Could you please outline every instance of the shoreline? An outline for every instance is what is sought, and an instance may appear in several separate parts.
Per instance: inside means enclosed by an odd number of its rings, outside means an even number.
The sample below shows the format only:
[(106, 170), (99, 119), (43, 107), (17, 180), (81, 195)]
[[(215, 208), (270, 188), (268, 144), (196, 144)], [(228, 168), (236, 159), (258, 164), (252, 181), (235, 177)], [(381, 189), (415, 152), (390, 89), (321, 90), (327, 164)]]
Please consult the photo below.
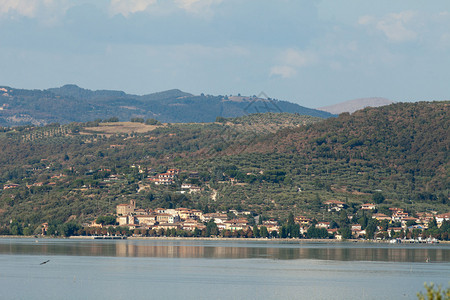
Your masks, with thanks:
[[(351, 239), (344, 240), (328, 239), (288, 239), (274, 238), (270, 239), (266, 238), (235, 238), (213, 237), (143, 237), (131, 236), (121, 240), (145, 240), (190, 241), (240, 241), (253, 242), (251, 241), (260, 242), (281, 242), (300, 243), (304, 242), (311, 243), (360, 243), (383, 244), (390, 244), (390, 240), (373, 240)], [(1, 235), (0, 239), (58, 239), (81, 240), (94, 240), (94, 236), (75, 236), (67, 237), (27, 236), (13, 236)], [(417, 243), (406, 241), (400, 241), (402, 242), (394, 245), (405, 244), (430, 244), (428, 243)], [(439, 241), (439, 244), (450, 244), (450, 241)]]

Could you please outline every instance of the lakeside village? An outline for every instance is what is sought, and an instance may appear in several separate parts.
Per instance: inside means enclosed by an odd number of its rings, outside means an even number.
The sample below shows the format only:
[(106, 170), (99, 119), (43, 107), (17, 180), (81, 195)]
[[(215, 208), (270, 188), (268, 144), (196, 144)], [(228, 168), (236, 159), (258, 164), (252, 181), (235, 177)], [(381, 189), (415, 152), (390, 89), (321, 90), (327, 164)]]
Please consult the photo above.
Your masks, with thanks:
[[(353, 220), (353, 216), (348, 216), (345, 211), (347, 205), (343, 202), (336, 200), (329, 200), (324, 202), (329, 212), (339, 213), (340, 225), (333, 221), (311, 219), (301, 215), (295, 216), (291, 213), (286, 223), (282, 225), (275, 219), (264, 220), (259, 216), (250, 211), (243, 211), (231, 210), (213, 213), (204, 213), (200, 210), (184, 208), (169, 209), (165, 208), (149, 209), (137, 208), (135, 201), (131, 199), (130, 203), (119, 204), (116, 208), (116, 225), (107, 225), (104, 218), (98, 219), (89, 225), (96, 235), (108, 236), (127, 233), (134, 236), (170, 236), (193, 237), (211, 237), (215, 236), (226, 237), (259, 238), (297, 238), (346, 239), (368, 239), (385, 240), (389, 239), (393, 242), (399, 242), (403, 240), (411, 242), (436, 242), (440, 239), (448, 240), (450, 228), (450, 213), (440, 214), (429, 212), (417, 213), (415, 217), (399, 208), (389, 208), (390, 214), (372, 213), (377, 210), (377, 205), (372, 203), (362, 204), (360, 208), (368, 216), (358, 220)], [(171, 185), (179, 173), (180, 169), (171, 169), (148, 179), (156, 185)], [(201, 188), (191, 184), (182, 184), (181, 189), (187, 190), (191, 193), (199, 192)], [(442, 230), (434, 230), (434, 234), (424, 233), (431, 227)], [(117, 232), (117, 227), (127, 228), (121, 232)]]
[[(258, 238), (318, 238), (337, 239), (366, 238), (369, 234), (372, 239), (380, 240), (387, 239), (397, 242), (405, 241), (410, 242), (438, 242), (436, 237), (422, 235), (423, 231), (431, 226), (438, 228), (450, 225), (450, 213), (437, 215), (430, 213), (420, 213), (418, 218), (412, 217), (401, 209), (390, 207), (391, 217), (381, 213), (375, 213), (371, 216), (373, 223), (369, 219), (367, 223), (378, 224), (373, 229), (369, 226), (362, 230), (363, 225), (357, 223), (351, 224), (352, 217), (348, 217), (350, 223), (347, 229), (334, 228), (332, 222), (319, 221), (301, 216), (290, 216), (293, 220), (288, 220), (286, 224), (281, 225), (274, 219), (260, 221), (259, 216), (253, 216), (252, 212), (231, 210), (226, 212), (210, 213), (203, 213), (199, 210), (184, 208), (169, 209), (159, 208), (152, 210), (137, 208), (135, 201), (131, 200), (129, 204), (119, 204), (116, 208), (116, 225), (105, 224), (106, 218), (100, 218), (89, 225), (91, 234), (109, 236), (126, 235), (126, 234), (140, 237), (149, 236), (214, 237), (212, 236), (229, 237)], [(345, 203), (330, 199), (326, 204), (329, 210), (338, 212), (345, 208)], [(375, 210), (377, 205), (371, 204), (362, 204), (361, 210)], [(399, 224), (399, 227), (391, 227), (390, 224)], [(230, 215), (236, 217), (230, 219)]]
[[(62, 235), (69, 236), (73, 235), (109, 238), (123, 238), (128, 236), (143, 237), (207, 237), (262, 238), (291, 238), (352, 239), (388, 240), (392, 242), (436, 242), (440, 240), (450, 240), (450, 213), (438, 214), (434, 212), (418, 212), (413, 216), (399, 208), (391, 207), (388, 214), (378, 213), (376, 204), (370, 203), (362, 204), (359, 209), (363, 218), (346, 214), (347, 203), (336, 200), (328, 200), (324, 202), (327, 211), (338, 215), (338, 221), (330, 220), (318, 220), (301, 215), (290, 214), (287, 221), (282, 223), (274, 219), (265, 220), (260, 216), (250, 211), (231, 210), (211, 213), (206, 213), (196, 209), (182, 208), (160, 208), (152, 209), (138, 208), (134, 199), (129, 202), (117, 205), (115, 215), (100, 216), (94, 221), (81, 227), (74, 227)], [(156, 185), (172, 185), (180, 172), (178, 169), (170, 169), (163, 173), (152, 176), (147, 179)], [(181, 185), (182, 192), (196, 193), (201, 191), (201, 187), (186, 183)], [(48, 222), (41, 225), (42, 235), (52, 235)], [(15, 188), (15, 186), (5, 185), (4, 189)], [(116, 175), (109, 176), (114, 179)]]

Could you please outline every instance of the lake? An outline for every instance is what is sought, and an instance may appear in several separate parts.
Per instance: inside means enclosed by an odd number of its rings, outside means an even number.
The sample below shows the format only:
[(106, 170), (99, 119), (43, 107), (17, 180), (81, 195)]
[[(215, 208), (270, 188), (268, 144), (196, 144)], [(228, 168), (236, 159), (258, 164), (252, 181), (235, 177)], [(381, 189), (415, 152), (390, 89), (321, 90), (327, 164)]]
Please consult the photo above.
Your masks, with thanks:
[(447, 288), (450, 278), (450, 244), (380, 244), (341, 242), (343, 243), (230, 240), (89, 240), (67, 239), (4, 239), (0, 240), (0, 299), (165, 299), (170, 298), (199, 299), (416, 299), (417, 292), (424, 291), (423, 282), (433, 282)]

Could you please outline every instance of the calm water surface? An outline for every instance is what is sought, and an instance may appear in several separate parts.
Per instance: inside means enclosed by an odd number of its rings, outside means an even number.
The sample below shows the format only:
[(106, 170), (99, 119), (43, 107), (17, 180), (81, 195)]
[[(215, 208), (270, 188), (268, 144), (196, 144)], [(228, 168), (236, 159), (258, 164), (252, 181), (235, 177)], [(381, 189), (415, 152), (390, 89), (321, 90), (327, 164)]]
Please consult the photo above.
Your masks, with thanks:
[[(198, 299), (416, 299), (416, 293), (423, 290), (423, 282), (433, 282), (447, 287), (450, 280), (450, 245), (400, 245), (353, 243), (301, 243), (244, 241), (162, 240), (111, 240), (23, 239), (0, 239), (0, 299), (162, 299), (173, 298)], [(425, 263), (427, 256), (431, 262)], [(39, 264), (48, 260), (47, 264)]]

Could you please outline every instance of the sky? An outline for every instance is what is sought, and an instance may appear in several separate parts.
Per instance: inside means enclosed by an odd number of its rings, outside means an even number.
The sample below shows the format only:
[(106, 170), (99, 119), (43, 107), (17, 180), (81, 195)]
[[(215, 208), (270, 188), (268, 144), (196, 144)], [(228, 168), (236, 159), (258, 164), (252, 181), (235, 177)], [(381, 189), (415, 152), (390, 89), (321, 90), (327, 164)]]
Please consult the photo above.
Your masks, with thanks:
[(0, 86), (30, 89), (44, 89), (70, 84), (94, 90), (103, 89), (122, 90), (128, 93), (142, 95), (176, 88), (193, 94), (230, 95), (258, 95), (261, 91), (272, 98), (289, 101), (314, 108), (365, 97), (381, 97), (400, 102), (442, 100), (450, 100), (450, 0), (425, 1), (421, 0), (210, 0), (0, 0)]

